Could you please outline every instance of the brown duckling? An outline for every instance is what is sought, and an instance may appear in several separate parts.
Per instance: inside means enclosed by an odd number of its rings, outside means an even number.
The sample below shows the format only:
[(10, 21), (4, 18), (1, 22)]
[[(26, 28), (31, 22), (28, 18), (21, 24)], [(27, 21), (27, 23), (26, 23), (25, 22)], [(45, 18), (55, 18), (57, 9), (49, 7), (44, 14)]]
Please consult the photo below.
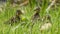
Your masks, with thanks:
[(20, 15), (22, 14), (21, 10), (17, 10), (16, 13), (16, 15), (9, 19), (7, 22), (12, 25), (14, 23), (16, 23), (20, 21), (21, 20)]
[(18, 21), (20, 21), (21, 18), (20, 18), (22, 14), (21, 10), (17, 10), (16, 12), (15, 19)]
[(38, 7), (33, 11), (36, 11), (32, 17), (32, 22), (35, 20), (39, 20), (40, 16), (39, 14), (40, 12), (40, 8)]
[(31, 19), (32, 24), (32, 28), (35, 23), (36, 22), (39, 20), (40, 20), (40, 14), (39, 16), (40, 10), (40, 8), (38, 7), (33, 11), (36, 11), (34, 15), (32, 17), (32, 21)]

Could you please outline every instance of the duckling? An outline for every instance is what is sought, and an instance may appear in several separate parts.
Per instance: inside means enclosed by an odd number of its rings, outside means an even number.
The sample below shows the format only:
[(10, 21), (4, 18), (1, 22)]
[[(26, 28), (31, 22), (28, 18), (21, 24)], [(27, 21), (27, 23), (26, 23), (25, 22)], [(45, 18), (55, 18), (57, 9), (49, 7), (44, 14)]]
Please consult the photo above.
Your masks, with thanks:
[(40, 8), (38, 7), (33, 11), (36, 11), (34, 15), (33, 15), (31, 20), (32, 24), (32, 28), (35, 23), (36, 22), (40, 20), (40, 14), (39, 16), (40, 10)]
[(33, 11), (36, 11), (34, 15), (32, 17), (32, 22), (35, 20), (39, 20), (40, 18), (40, 14), (39, 16), (40, 10), (40, 8), (38, 7)]
[(22, 14), (21, 10), (17, 10), (16, 13), (16, 15), (9, 19), (7, 22), (12, 25), (14, 23), (16, 23), (20, 21), (21, 19), (21, 14)]

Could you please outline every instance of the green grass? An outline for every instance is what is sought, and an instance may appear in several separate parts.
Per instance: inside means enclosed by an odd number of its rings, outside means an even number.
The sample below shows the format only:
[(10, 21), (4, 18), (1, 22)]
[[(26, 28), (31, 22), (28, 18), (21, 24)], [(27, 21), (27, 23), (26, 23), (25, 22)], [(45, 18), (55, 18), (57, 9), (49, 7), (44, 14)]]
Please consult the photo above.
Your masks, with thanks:
[[(51, 9), (49, 13), (51, 15), (52, 25), (52, 29), (51, 27), (50, 31), (45, 31), (41, 32), (40, 29), (39, 25), (40, 27), (43, 22), (41, 21), (40, 21), (35, 24), (34, 25), (32, 29), (31, 28), (31, 24), (30, 24), (29, 23), (31, 23), (30, 21), (31, 19), (31, 17), (34, 13), (34, 11), (33, 11), (36, 6), (36, 4), (32, 3), (32, 7), (31, 9), (30, 5), (24, 7), (20, 7), (20, 9), (24, 10), (25, 14), (23, 15), (27, 18), (25, 19), (29, 19), (24, 21), (24, 20), (22, 21), (26, 23), (26, 25), (23, 24), (22, 26), (20, 25), (17, 29), (13, 30), (11, 30), (19, 24), (17, 24), (14, 26), (15, 25), (11, 26), (8, 24), (4, 24), (4, 22), (8, 20), (13, 16), (15, 15), (16, 11), (16, 10), (18, 7), (13, 8), (15, 7), (8, 7), (10, 6), (5, 7), (5, 11), (2, 11), (0, 14), (0, 34), (60, 34), (60, 7), (56, 8), (58, 9), (53, 10)], [(46, 15), (45, 9), (47, 9), (45, 8), (49, 6), (42, 6), (42, 9), (40, 13), (41, 17), (45, 15)], [(28, 24), (29, 24), (29, 26), (27, 27)], [(46, 2), (46, 4), (47, 4), (47, 3)], [(21, 21), (21, 23), (22, 23), (22, 22)]]

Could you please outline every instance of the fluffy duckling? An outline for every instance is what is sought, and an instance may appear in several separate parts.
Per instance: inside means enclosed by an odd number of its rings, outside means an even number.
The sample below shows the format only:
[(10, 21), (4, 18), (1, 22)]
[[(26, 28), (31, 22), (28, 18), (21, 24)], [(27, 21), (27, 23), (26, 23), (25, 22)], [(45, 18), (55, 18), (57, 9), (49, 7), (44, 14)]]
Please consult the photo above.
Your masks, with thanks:
[(17, 10), (16, 13), (17, 14), (8, 20), (10, 21), (7, 21), (8, 23), (12, 25), (14, 23), (16, 23), (20, 21), (21, 20), (21, 16), (22, 14), (21, 10)]
[(40, 10), (40, 8), (38, 7), (33, 11), (36, 11), (34, 15), (32, 17), (32, 21), (31, 19), (32, 24), (32, 28), (35, 23), (36, 22), (40, 20), (40, 14), (39, 16)]
[[(15, 18), (18, 22), (19, 20), (20, 22), (21, 16), (23, 13), (20, 11), (22, 10), (17, 10), (16, 13)], [(13, 18), (13, 20), (14, 20), (14, 19)]]
[(32, 17), (32, 22), (35, 20), (39, 20), (40, 18), (40, 14), (39, 16), (40, 10), (40, 8), (38, 7), (33, 11), (36, 11), (34, 15)]

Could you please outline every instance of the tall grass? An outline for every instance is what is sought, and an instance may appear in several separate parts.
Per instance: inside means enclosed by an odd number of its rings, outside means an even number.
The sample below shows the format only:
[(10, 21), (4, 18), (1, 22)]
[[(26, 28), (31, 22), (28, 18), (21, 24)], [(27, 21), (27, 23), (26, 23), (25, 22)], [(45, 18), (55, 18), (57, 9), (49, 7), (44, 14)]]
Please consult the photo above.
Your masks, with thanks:
[[(13, 25), (13, 26), (10, 26), (9, 24), (3, 24), (7, 21), (13, 16), (14, 16), (18, 7), (12, 7), (10, 6), (9, 2), (7, 2), (7, 4), (6, 4), (7, 6), (5, 7), (5, 11), (2, 11), (0, 15), (0, 34), (60, 34), (60, 7), (57, 7), (57, 9), (55, 9), (55, 10), (51, 9), (49, 10), (49, 14), (51, 15), (52, 27), (49, 31), (43, 31), (43, 32), (40, 31), (40, 27), (43, 22), (42, 21), (38, 21), (36, 24), (34, 24), (33, 28), (31, 29), (31, 24), (28, 23), (32, 23), (30, 21), (31, 20), (31, 17), (34, 14), (34, 11), (33, 11), (36, 6), (40, 6), (38, 3), (37, 4), (35, 0), (30, 0), (30, 4), (28, 4), (28, 6), (25, 6), (23, 7), (24, 6), (20, 7), (20, 9), (24, 10), (25, 14), (24, 14), (24, 17), (26, 17), (26, 19), (29, 19), (27, 21), (26, 20), (25, 21), (23, 20), (23, 22), (25, 22), (26, 24), (24, 24), (21, 26), (21, 25), (19, 25), (19, 24), (21, 24), (22, 22), (16, 25), (16, 26)], [(46, 8), (48, 7), (48, 1), (47, 0), (46, 1), (44, 0), (41, 7), (42, 9), (40, 10), (41, 12), (40, 12), (40, 16), (42, 17), (48, 13), (45, 12)], [(16, 26), (19, 25), (18, 28), (17, 28), (15, 30), (13, 28), (15, 28)], [(35, 1), (33, 2), (33, 1)], [(47, 2), (45, 3), (45, 2)], [(38, 4), (38, 5), (37, 5)], [(29, 24), (29, 25), (28, 24)], [(28, 27), (27, 27), (28, 26)]]

